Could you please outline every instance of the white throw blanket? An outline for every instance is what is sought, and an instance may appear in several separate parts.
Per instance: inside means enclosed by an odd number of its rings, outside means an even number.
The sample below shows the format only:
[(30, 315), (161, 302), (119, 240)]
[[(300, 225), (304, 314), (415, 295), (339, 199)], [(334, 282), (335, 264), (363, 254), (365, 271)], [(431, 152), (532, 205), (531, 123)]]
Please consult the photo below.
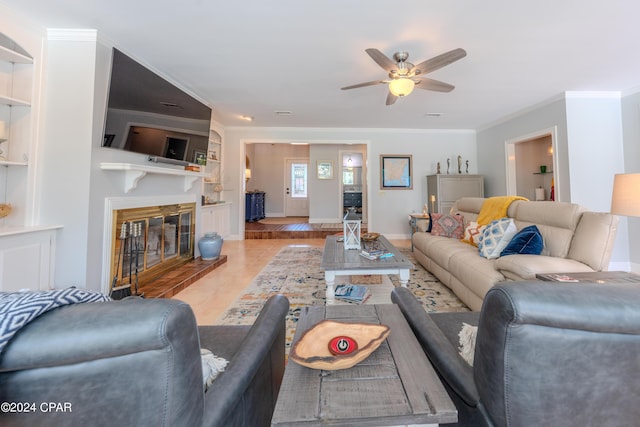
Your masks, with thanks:
[(216, 356), (209, 350), (205, 349), (201, 349), (202, 366), (204, 390), (206, 391), (211, 385), (218, 375), (225, 370), (227, 365), (229, 362), (225, 359), (221, 357)]

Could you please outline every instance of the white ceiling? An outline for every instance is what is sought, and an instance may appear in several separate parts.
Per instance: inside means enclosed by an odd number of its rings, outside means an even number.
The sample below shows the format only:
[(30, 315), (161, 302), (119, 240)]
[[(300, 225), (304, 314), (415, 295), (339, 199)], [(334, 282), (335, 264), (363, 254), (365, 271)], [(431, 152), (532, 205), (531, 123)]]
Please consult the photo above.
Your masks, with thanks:
[[(406, 0), (402, 2), (375, 0), (247, 0), (240, 1), (198, 0), (0, 0), (49, 28), (93, 28), (122, 51), (176, 81), (211, 105), (217, 120), (228, 126), (302, 126), (306, 127), (479, 129), (518, 111), (560, 96), (564, 91), (619, 91), (626, 94), (640, 87), (640, 3), (630, 0), (541, 0), (531, 1), (495, 0)], [(340, 87), (386, 77), (385, 73), (364, 51), (373, 46), (389, 56), (400, 50), (408, 51), (413, 64), (461, 46), (468, 56), (427, 76), (457, 86), (450, 94), (418, 90), (390, 106), (385, 106), (387, 86), (379, 85), (341, 92)], [(251, 124), (238, 119), (242, 114), (256, 118)], [(277, 116), (274, 111), (292, 111), (290, 116)], [(426, 113), (443, 113), (441, 117), (427, 117)]]

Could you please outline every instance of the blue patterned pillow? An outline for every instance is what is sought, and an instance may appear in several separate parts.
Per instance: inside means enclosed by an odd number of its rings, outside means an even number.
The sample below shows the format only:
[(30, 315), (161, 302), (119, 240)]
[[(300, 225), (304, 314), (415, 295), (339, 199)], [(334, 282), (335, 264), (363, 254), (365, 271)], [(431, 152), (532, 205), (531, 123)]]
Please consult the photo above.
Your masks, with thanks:
[(499, 258), (501, 253), (518, 231), (512, 218), (503, 218), (501, 219), (492, 221), (485, 229), (479, 242), (478, 247), (480, 255), (488, 259), (494, 259)]
[(502, 256), (517, 254), (530, 254), (539, 255), (543, 249), (543, 238), (537, 226), (532, 225), (522, 229), (521, 231), (517, 233), (501, 253)]

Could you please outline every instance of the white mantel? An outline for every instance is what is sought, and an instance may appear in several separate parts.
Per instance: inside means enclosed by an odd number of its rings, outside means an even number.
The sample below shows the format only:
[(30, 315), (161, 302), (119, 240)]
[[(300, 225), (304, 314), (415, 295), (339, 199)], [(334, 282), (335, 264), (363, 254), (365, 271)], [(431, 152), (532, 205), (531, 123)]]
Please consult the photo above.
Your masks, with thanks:
[(148, 174), (167, 175), (184, 178), (184, 192), (189, 191), (198, 180), (206, 177), (206, 173), (202, 171), (198, 172), (180, 169), (176, 169), (165, 167), (151, 166), (128, 163), (114, 163), (104, 162), (99, 165), (102, 170), (115, 171), (123, 173), (125, 177), (123, 191), (128, 194), (137, 187), (139, 181)]

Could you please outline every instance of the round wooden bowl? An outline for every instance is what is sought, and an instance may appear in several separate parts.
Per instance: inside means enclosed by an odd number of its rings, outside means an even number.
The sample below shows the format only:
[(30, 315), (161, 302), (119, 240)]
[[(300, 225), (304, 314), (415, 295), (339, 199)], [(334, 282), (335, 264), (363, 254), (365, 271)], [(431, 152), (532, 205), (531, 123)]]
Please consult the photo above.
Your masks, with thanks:
[(374, 241), (378, 239), (380, 235), (380, 233), (372, 232), (368, 232), (370, 233), (365, 233), (361, 236), (361, 240), (368, 241)]
[[(351, 323), (323, 320), (307, 331), (303, 335), (291, 348), (289, 358), (301, 365), (314, 369), (332, 370), (347, 369), (366, 359), (386, 339), (390, 332), (390, 328), (385, 325), (361, 323)], [(329, 350), (329, 341), (338, 336), (348, 336), (355, 340), (358, 346), (357, 350), (347, 355), (334, 355)]]

